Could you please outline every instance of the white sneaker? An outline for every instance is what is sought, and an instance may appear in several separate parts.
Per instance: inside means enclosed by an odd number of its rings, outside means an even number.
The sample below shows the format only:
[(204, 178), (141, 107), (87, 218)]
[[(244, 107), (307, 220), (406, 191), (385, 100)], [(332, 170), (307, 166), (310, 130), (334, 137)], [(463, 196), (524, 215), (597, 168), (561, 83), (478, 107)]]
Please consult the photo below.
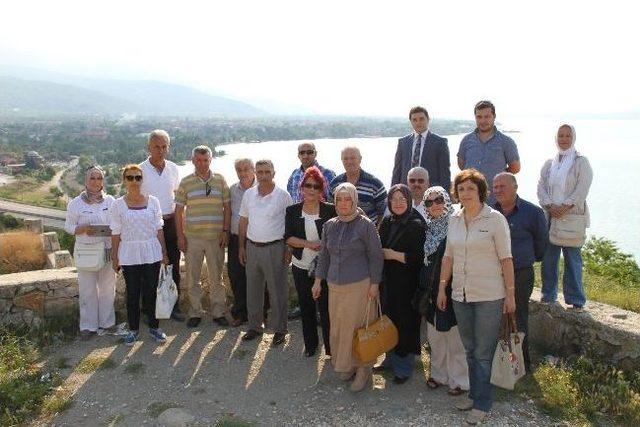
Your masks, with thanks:
[(467, 411), (472, 409), (473, 407), (473, 400), (465, 396), (457, 402), (455, 404), (456, 409), (463, 411)]
[(476, 425), (483, 422), (485, 418), (486, 418), (488, 414), (487, 412), (476, 409), (472, 409), (471, 411), (466, 418), (466, 423), (470, 425)]

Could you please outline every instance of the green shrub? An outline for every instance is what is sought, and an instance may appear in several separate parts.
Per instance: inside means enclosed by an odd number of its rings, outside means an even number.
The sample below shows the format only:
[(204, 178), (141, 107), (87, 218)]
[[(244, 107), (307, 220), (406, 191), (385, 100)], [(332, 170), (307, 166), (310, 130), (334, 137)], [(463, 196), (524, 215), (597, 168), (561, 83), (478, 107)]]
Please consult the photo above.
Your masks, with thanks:
[(18, 228), (22, 228), (24, 225), (24, 221), (21, 219), (15, 217), (8, 213), (0, 212), (0, 231), (17, 229)]
[(582, 249), (583, 262), (585, 270), (591, 273), (613, 279), (626, 286), (640, 287), (640, 268), (636, 262), (632, 255), (623, 252), (618, 248), (616, 243), (606, 238), (599, 238), (591, 236)]

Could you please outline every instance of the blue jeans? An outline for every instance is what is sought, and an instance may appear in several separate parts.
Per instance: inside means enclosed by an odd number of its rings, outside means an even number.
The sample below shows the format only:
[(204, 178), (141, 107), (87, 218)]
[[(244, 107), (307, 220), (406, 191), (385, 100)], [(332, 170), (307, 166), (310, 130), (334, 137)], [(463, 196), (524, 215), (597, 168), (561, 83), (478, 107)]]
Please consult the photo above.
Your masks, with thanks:
[(487, 412), (491, 410), (493, 398), (493, 387), (490, 382), (493, 357), (497, 346), (501, 324), (504, 299), (492, 301), (472, 302), (461, 302), (453, 301), (453, 306), (458, 324), (459, 333), (465, 349), (469, 371), (469, 379), (470, 383), (469, 398), (473, 400), (473, 408), (479, 410)]
[(585, 305), (586, 299), (583, 287), (582, 276), (582, 265), (581, 248), (577, 247), (561, 247), (549, 243), (546, 250), (542, 263), (541, 269), (542, 273), (542, 301), (553, 302), (557, 300), (558, 278), (558, 267), (561, 249), (562, 250), (564, 261), (563, 292), (565, 303), (571, 305), (582, 307)]
[(408, 354), (404, 356), (400, 356), (392, 350), (387, 353), (382, 365), (389, 368), (393, 371), (395, 376), (402, 378), (407, 378), (411, 377), (415, 367), (416, 355), (412, 353), (408, 353)]

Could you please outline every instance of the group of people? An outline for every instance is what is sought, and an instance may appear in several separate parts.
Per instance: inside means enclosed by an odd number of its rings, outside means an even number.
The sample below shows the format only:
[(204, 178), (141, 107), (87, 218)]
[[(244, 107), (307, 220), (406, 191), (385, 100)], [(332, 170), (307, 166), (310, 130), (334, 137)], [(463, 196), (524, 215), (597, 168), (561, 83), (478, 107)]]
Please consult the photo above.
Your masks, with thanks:
[[(167, 159), (171, 139), (165, 131), (155, 130), (148, 135), (148, 160), (122, 168), (123, 196), (116, 199), (103, 193), (104, 172), (95, 165), (87, 170), (85, 190), (69, 204), (66, 228), (80, 243), (103, 240), (112, 261), (97, 272), (78, 271), (81, 333), (84, 337), (114, 327), (115, 273), (122, 267), (126, 285), (129, 332), (123, 341), (130, 346), (138, 339), (141, 300), (152, 338), (161, 343), (167, 339), (154, 315), (156, 290), (161, 264), (173, 265), (173, 280), (180, 285), (180, 253), (185, 253), (189, 296), (187, 327), (197, 327), (203, 317), (199, 280), (205, 257), (211, 287), (209, 308), (214, 323), (222, 327), (248, 325), (242, 340), (252, 341), (264, 333), (266, 312), (273, 332), (272, 347), (286, 341), (288, 302), (287, 269), (290, 265), (301, 311), (305, 356), (314, 356), (320, 347), (319, 325), (325, 354), (330, 357), (335, 371), (355, 392), (365, 389), (375, 371), (392, 371), (396, 385), (408, 380), (421, 350), (420, 333), (422, 319), (427, 320), (427, 336), (431, 353), (431, 372), (426, 385), (432, 389), (447, 385), (452, 396), (469, 394), (455, 404), (461, 410), (470, 410), (467, 420), (471, 425), (482, 421), (492, 406), (491, 366), (503, 315), (515, 313), (518, 329), (527, 333), (528, 305), (534, 282), (533, 262), (542, 261), (543, 302), (556, 303), (559, 259), (562, 250), (566, 267), (563, 279), (565, 302), (578, 311), (585, 305), (580, 250), (589, 221), (586, 199), (593, 175), (587, 159), (575, 149), (576, 130), (567, 124), (558, 127), (555, 152), (542, 168), (538, 185), (539, 207), (519, 197), (516, 175), (521, 168), (516, 142), (495, 127), (495, 105), (483, 100), (474, 107), (477, 128), (462, 139), (457, 155), (460, 171), (451, 183), (448, 140), (429, 131), (429, 113), (422, 107), (412, 107), (408, 116), (414, 132), (399, 139), (389, 191), (377, 177), (361, 168), (362, 156), (357, 147), (344, 147), (341, 157), (345, 172), (339, 175), (318, 163), (316, 145), (307, 141), (298, 146), (299, 167), (292, 172), (285, 191), (274, 183), (274, 164), (269, 160), (236, 159), (237, 182), (229, 187), (222, 175), (211, 170), (212, 150), (205, 145), (193, 148), (194, 173), (180, 179), (176, 165)], [(358, 362), (351, 349), (355, 330), (378, 317), (377, 300), (398, 329), (399, 341), (378, 366)], [(227, 265), (234, 303), (228, 312), (222, 273), (227, 246)], [(91, 224), (110, 224), (112, 237), (93, 236)], [(524, 344), (525, 368), (531, 369), (526, 337)], [(177, 303), (171, 318), (185, 320)]]

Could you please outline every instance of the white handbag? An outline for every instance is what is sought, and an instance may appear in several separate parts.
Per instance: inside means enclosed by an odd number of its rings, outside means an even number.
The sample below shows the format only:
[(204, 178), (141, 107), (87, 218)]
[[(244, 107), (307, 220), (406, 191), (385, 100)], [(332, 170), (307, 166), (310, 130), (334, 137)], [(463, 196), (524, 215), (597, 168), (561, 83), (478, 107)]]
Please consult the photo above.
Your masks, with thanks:
[(525, 370), (523, 352), (522, 346), (525, 334), (524, 332), (518, 332), (516, 327), (514, 314), (503, 315), (501, 331), (497, 346), (492, 363), (490, 383), (501, 388), (509, 390), (513, 390), (517, 381), (525, 375)]
[(74, 247), (74, 259), (77, 270), (95, 272), (101, 270), (106, 263), (106, 254), (105, 243), (101, 241), (96, 243), (76, 243)]
[(159, 281), (156, 293), (156, 300), (155, 315), (157, 319), (169, 319), (178, 298), (178, 292), (177, 287), (172, 277), (172, 265), (167, 266), (161, 265), (159, 276)]
[(572, 214), (568, 214), (560, 218), (551, 218), (551, 222), (549, 232), (549, 241), (556, 246), (573, 247), (580, 247), (585, 244), (586, 237), (587, 219), (585, 215)]

